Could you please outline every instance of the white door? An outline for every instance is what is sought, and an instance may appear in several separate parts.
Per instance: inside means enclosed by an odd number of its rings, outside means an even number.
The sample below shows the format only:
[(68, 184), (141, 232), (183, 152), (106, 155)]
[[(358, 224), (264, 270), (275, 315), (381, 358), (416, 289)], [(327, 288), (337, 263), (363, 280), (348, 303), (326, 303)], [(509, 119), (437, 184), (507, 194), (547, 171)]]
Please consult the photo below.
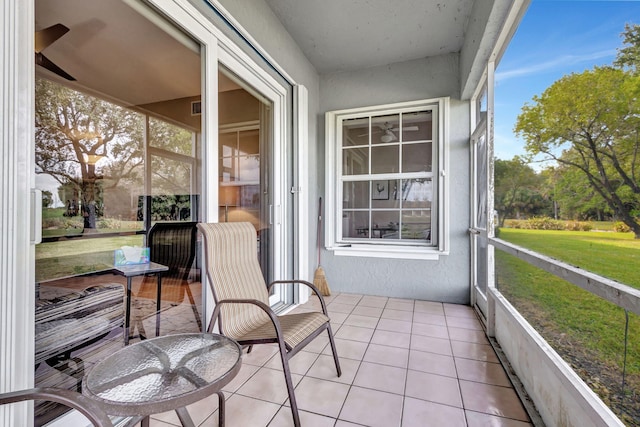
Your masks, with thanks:
[(472, 267), (471, 272), (472, 287), (471, 294), (472, 305), (475, 305), (485, 319), (487, 318), (487, 297), (488, 271), (488, 244), (487, 240), (489, 224), (488, 202), (489, 174), (488, 170), (489, 162), (486, 124), (481, 124), (471, 137), (472, 185), (472, 204), (470, 238)]

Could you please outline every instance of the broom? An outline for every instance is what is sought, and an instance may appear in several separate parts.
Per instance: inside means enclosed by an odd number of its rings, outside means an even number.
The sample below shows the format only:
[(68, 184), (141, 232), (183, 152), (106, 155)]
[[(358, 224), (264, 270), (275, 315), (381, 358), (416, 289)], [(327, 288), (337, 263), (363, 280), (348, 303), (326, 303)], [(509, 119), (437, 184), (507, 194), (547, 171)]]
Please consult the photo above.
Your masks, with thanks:
[(318, 265), (315, 271), (313, 282), (314, 286), (320, 291), (322, 295), (326, 296), (330, 296), (330, 290), (326, 278), (325, 273), (323, 269), (320, 264), (321, 247), (320, 243), (321, 235), (322, 211), (322, 199), (320, 196), (319, 201), (318, 226), (317, 229), (317, 247)]

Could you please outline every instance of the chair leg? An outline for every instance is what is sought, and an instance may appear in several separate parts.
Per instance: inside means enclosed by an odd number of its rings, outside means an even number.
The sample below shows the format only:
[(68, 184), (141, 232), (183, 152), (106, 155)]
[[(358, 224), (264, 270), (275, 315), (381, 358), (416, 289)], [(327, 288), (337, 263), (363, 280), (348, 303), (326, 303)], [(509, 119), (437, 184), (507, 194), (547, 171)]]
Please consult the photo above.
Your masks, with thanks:
[(219, 406), (219, 427), (224, 427), (225, 425), (225, 397), (222, 391), (217, 391), (219, 392), (215, 392), (218, 394)]
[(186, 287), (186, 292), (193, 311), (195, 317), (198, 325), (199, 331), (202, 331), (202, 322), (199, 315), (193, 295), (190, 289), (190, 286), (187, 282), (187, 284), (182, 285)]
[(138, 318), (132, 321), (131, 322), (130, 326), (129, 335), (130, 338), (134, 338), (134, 333), (136, 328), (138, 329), (138, 333), (140, 340), (144, 340), (148, 337), (146, 337), (146, 332), (144, 327), (143, 322), (141, 317), (138, 317)]
[(297, 404), (295, 396), (294, 387), (291, 376), (290, 368), (289, 367), (287, 351), (283, 342), (280, 339), (279, 346), (280, 352), (288, 393), (293, 419), (294, 427), (300, 427), (300, 422)]
[(332, 330), (330, 324), (327, 324), (327, 331), (328, 333), (333, 356), (337, 372), (337, 376), (340, 377), (342, 372), (341, 373), (341, 369), (337, 352), (334, 340)]

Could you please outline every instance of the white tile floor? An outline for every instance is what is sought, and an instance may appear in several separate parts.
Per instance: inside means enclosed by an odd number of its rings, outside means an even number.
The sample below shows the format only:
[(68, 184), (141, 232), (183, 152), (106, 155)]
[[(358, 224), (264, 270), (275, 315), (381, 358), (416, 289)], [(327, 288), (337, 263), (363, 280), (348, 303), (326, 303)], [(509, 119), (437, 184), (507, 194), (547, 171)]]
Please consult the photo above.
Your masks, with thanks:
[[(442, 426), (460, 427), (499, 426), (518, 427), (531, 426), (530, 421), (471, 308), (466, 306), (371, 296), (339, 294), (326, 298), (343, 374), (337, 377), (326, 335), (321, 335), (290, 361), (302, 425), (308, 427), (379, 426), (383, 427)], [(227, 400), (226, 422), (228, 427), (293, 426), (280, 359), (275, 345), (255, 346), (251, 354), (244, 354), (242, 370), (224, 390)], [(187, 407), (196, 425), (217, 426), (217, 395)], [(151, 426), (164, 427), (180, 424), (174, 412), (153, 416)], [(295, 309), (301, 311), (314, 309), (319, 306), (317, 300)]]

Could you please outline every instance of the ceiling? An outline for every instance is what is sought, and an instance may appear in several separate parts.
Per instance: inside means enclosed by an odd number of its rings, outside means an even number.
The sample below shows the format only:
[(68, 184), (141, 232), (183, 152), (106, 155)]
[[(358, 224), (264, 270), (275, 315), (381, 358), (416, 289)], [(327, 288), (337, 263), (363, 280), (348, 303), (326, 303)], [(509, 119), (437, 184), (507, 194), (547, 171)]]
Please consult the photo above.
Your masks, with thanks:
[[(176, 28), (147, 10), (140, 13), (139, 0), (35, 0), (36, 12), (35, 31), (60, 23), (71, 30), (41, 51), (45, 56), (78, 80), (70, 83), (41, 67), (36, 67), (39, 74), (85, 91), (131, 106), (201, 95), (201, 61), (198, 44)], [(460, 51), (474, 0), (265, 0), (320, 74), (360, 69)], [(236, 84), (220, 75), (221, 90), (238, 89)]]
[(340, 71), (355, 70), (455, 52), (459, 52), (464, 41), (465, 31), (472, 10), (473, 0), (275, 0), (265, 0), (320, 74)]
[(64, 82), (68, 85), (114, 100), (125, 105), (138, 105), (199, 95), (201, 80), (200, 76), (201, 64), (199, 53), (193, 51), (199, 46), (172, 27), (165, 29), (176, 34), (177, 39), (135, 11), (122, 0), (36, 0), (35, 31), (60, 23), (68, 27), (69, 31), (42, 51), (45, 56), (75, 78), (77, 82), (69, 83), (41, 67), (37, 67), (37, 72), (44, 76)]

